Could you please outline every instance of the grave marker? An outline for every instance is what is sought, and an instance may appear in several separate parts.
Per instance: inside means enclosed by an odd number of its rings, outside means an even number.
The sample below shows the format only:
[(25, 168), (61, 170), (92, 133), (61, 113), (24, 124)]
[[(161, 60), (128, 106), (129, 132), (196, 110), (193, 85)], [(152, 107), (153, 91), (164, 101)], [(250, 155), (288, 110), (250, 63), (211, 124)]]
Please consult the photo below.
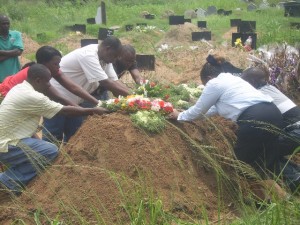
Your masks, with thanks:
[(86, 45), (93, 44), (98, 44), (98, 39), (81, 39), (80, 44), (81, 42), (81, 47), (88, 46)]
[(255, 32), (256, 26), (256, 21), (240, 21), (240, 22), (237, 27), (237, 32), (242, 33), (246, 33), (250, 32), (251, 33)]
[(257, 6), (253, 3), (249, 4), (247, 7), (247, 11), (255, 11), (257, 8)]
[(233, 27), (237, 27), (241, 21), (241, 19), (230, 19), (230, 26)]
[(197, 18), (201, 18), (206, 16), (207, 14), (206, 10), (202, 9), (203, 8), (198, 8), (196, 12), (197, 14)]
[(98, 35), (98, 40), (103, 40), (108, 37), (113, 35), (114, 34), (114, 30), (105, 28), (99, 28)]
[(155, 15), (153, 14), (148, 14), (144, 16), (146, 20), (147, 19), (155, 19)]
[(155, 69), (155, 56), (153, 55), (146, 55), (136, 54), (136, 58), (137, 66), (139, 70), (147, 70), (154, 71)]
[(197, 12), (196, 14), (195, 10), (193, 10), (189, 9), (191, 10), (186, 10), (184, 13), (184, 18), (190, 19), (198, 17), (197, 16)]
[(207, 15), (210, 15), (217, 14), (217, 8), (214, 6), (209, 6), (207, 9)]
[(198, 21), (197, 24), (198, 27), (201, 28), (206, 28), (207, 26), (207, 21)]
[(239, 38), (241, 38), (242, 43), (244, 44), (244, 43), (248, 38), (250, 35), (252, 39), (252, 43), (251, 47), (252, 49), (256, 49), (257, 34), (255, 33), (232, 33), (232, 47), (236, 46), (235, 45), (234, 42)]
[(87, 23), (90, 24), (96, 24), (96, 22), (95, 18), (87, 18)]
[(134, 27), (135, 26), (131, 24), (127, 24), (126, 26), (125, 24), (125, 30), (128, 31), (132, 31)]
[(99, 7), (98, 6), (97, 11), (95, 19), (96, 24), (106, 24), (106, 7), (104, 2), (102, 0), (101, 3)]
[(86, 33), (86, 25), (84, 24), (75, 24), (74, 26), (73, 24), (72, 30), (76, 32), (77, 31), (78, 31), (84, 34)]
[(211, 40), (211, 31), (205, 31), (201, 32), (192, 32), (192, 41), (199, 41), (203, 39), (206, 40)]
[(173, 25), (184, 24), (184, 16), (169, 16), (169, 25)]
[(300, 17), (300, 2), (288, 2), (284, 3), (284, 10), (285, 8), (284, 16), (287, 17), (287, 16), (294, 17)]

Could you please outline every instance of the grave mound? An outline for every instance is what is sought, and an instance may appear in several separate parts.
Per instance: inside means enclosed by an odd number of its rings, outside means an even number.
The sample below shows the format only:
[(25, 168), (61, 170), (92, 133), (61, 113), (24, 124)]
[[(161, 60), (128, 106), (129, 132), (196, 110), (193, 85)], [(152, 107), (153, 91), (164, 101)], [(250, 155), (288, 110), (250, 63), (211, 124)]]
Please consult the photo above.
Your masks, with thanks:
[[(212, 166), (205, 154), (210, 152), (213, 159), (216, 154), (224, 158), (231, 158), (231, 144), (235, 139), (235, 124), (219, 117), (192, 123), (168, 123), (166, 129), (160, 134), (148, 134), (132, 125), (129, 115), (118, 113), (114, 113), (107, 115), (89, 117), (67, 145), (62, 148), (60, 156), (55, 163), (33, 181), (22, 195), (11, 202), (3, 203), (0, 215), (1, 224), (9, 224), (18, 217), (29, 224), (33, 224), (33, 213), (39, 213), (41, 219), (46, 218), (58, 218), (76, 224), (82, 224), (82, 220), (89, 224), (99, 224), (99, 213), (104, 224), (129, 224), (129, 217), (124, 208), (130, 211), (143, 204), (149, 205), (161, 199), (164, 211), (174, 214), (180, 218), (189, 220), (200, 221), (208, 217), (210, 221), (218, 221), (219, 209), (221, 218), (226, 220), (236, 218), (231, 204), (234, 200), (233, 186), (223, 186), (222, 193), (218, 192), (218, 187), (222, 184), (216, 175), (216, 168)], [(231, 174), (231, 180), (236, 179), (232, 169), (224, 164), (223, 169)]]

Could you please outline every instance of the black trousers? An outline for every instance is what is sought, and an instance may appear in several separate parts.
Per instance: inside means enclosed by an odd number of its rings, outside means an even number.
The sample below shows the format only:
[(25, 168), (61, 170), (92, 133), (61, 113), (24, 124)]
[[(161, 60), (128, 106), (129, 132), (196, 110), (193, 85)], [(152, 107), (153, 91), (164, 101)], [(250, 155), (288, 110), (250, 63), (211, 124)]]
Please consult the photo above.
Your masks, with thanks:
[(267, 168), (267, 170), (275, 171), (274, 170), (279, 159), (279, 155), (278, 148), (275, 146), (280, 130), (283, 126), (283, 121), (282, 116), (278, 108), (272, 103), (269, 103), (259, 103), (247, 108), (239, 117), (237, 121), (238, 126), (237, 135), (237, 142), (234, 148), (235, 154), (238, 159), (253, 166), (259, 172), (265, 172)]

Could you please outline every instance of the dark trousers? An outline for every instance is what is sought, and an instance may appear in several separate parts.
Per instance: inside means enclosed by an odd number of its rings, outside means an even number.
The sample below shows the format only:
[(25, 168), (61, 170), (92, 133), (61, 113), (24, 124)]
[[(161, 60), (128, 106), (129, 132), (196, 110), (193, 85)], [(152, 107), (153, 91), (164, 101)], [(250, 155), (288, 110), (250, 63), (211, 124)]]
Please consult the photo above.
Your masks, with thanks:
[(276, 106), (272, 103), (258, 103), (246, 109), (239, 117), (237, 121), (238, 126), (237, 135), (237, 142), (234, 149), (236, 157), (240, 160), (251, 165), (257, 170), (264, 173), (266, 169), (269, 170), (274, 171), (279, 158), (279, 154), (278, 149), (275, 145), (277, 139), (280, 131), (281, 130), (277, 128), (282, 128), (283, 124), (282, 116), (280, 112)]

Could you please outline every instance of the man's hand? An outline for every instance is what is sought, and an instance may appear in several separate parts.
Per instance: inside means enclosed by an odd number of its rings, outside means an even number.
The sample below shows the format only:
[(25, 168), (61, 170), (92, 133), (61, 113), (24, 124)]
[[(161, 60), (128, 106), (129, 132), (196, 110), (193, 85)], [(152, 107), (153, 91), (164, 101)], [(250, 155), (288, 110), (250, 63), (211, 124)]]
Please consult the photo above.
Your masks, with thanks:
[(94, 109), (94, 113), (100, 115), (107, 113), (108, 113), (112, 112), (110, 111), (109, 110), (102, 107), (95, 107)]
[(172, 113), (168, 114), (167, 119), (170, 119), (177, 120), (178, 116), (180, 112), (175, 109), (174, 109)]

